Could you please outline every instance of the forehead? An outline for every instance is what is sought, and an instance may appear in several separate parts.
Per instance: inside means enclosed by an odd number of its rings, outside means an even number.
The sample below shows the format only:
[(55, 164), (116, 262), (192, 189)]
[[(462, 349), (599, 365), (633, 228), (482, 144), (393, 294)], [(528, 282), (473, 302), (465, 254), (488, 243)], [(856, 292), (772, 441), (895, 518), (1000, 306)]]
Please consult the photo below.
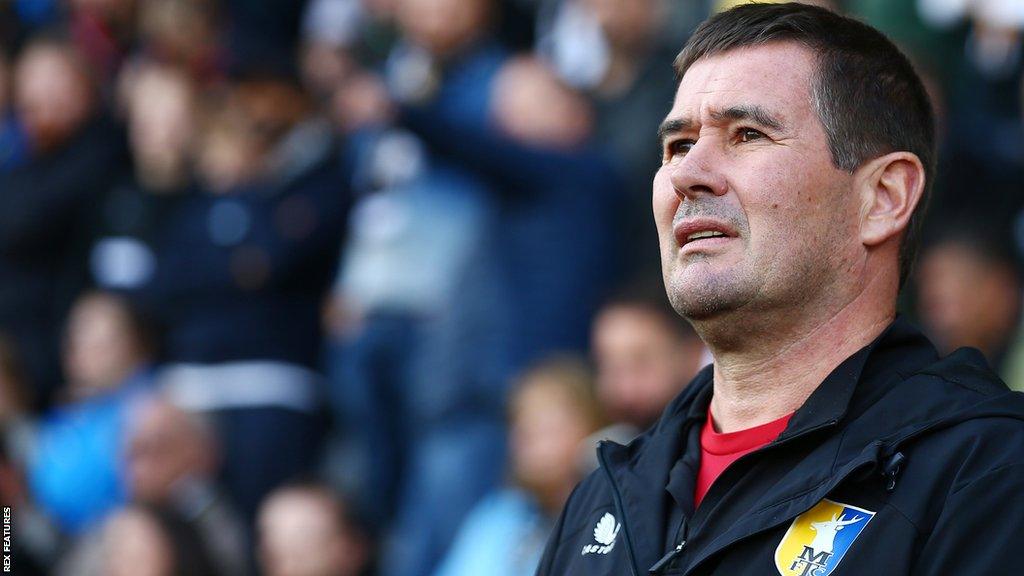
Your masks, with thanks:
[(702, 58), (693, 63), (681, 79), (669, 118), (674, 119), (683, 118), (699, 122), (705, 122), (714, 111), (724, 110), (733, 106), (758, 106), (770, 112), (786, 124), (795, 124), (816, 119), (812, 99), (811, 82), (816, 66), (814, 54), (807, 48), (795, 42), (771, 42), (763, 45), (737, 48)]

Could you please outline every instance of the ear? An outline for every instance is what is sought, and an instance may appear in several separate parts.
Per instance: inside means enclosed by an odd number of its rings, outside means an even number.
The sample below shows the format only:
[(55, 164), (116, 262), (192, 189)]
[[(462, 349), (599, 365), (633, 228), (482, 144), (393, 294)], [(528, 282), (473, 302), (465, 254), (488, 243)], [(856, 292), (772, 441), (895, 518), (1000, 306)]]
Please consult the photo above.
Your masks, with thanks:
[(925, 183), (925, 171), (920, 159), (913, 153), (902, 151), (890, 153), (867, 162), (855, 171), (855, 184), (861, 199), (860, 228), (861, 241), (866, 246), (877, 246), (898, 235), (906, 228), (913, 213), (923, 194)]

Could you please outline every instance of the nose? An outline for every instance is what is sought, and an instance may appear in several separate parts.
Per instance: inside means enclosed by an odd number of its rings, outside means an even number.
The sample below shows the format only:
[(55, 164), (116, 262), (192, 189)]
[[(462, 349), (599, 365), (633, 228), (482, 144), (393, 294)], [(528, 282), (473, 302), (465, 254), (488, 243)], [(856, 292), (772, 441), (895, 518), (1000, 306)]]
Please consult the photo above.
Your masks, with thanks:
[(724, 159), (711, 138), (706, 137), (697, 140), (686, 154), (682, 157), (672, 166), (669, 177), (674, 190), (681, 200), (686, 199), (692, 200), (702, 194), (722, 195), (726, 193), (728, 186), (723, 172), (724, 166)]

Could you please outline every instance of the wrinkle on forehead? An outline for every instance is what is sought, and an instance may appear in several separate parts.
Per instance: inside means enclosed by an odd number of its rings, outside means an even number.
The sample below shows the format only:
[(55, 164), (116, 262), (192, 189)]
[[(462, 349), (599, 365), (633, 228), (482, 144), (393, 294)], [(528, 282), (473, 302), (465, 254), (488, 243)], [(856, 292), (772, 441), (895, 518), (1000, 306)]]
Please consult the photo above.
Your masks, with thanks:
[(775, 42), (762, 45), (734, 49), (700, 59), (689, 68), (680, 82), (672, 109), (667, 117), (669, 121), (681, 121), (686, 129), (705, 124), (722, 124), (723, 112), (731, 109), (756, 107), (769, 112), (784, 125), (791, 126), (811, 119), (818, 121), (813, 100), (812, 80), (816, 65), (815, 57), (807, 47), (791, 42)]

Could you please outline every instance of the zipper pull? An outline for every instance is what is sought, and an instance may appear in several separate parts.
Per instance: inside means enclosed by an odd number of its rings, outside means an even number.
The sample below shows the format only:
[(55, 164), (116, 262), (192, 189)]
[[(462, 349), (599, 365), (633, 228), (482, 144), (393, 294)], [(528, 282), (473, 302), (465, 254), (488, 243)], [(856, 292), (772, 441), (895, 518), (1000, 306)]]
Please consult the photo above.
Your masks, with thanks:
[(681, 553), (686, 543), (685, 539), (679, 543), (676, 548), (672, 550), (665, 555), (649, 569), (649, 574), (652, 576), (657, 576), (661, 574), (663, 570), (669, 566)]
[(897, 452), (889, 458), (888, 458), (884, 465), (882, 473), (886, 480), (885, 489), (890, 492), (895, 489), (897, 476), (899, 475), (906, 460), (906, 458), (902, 452)]

